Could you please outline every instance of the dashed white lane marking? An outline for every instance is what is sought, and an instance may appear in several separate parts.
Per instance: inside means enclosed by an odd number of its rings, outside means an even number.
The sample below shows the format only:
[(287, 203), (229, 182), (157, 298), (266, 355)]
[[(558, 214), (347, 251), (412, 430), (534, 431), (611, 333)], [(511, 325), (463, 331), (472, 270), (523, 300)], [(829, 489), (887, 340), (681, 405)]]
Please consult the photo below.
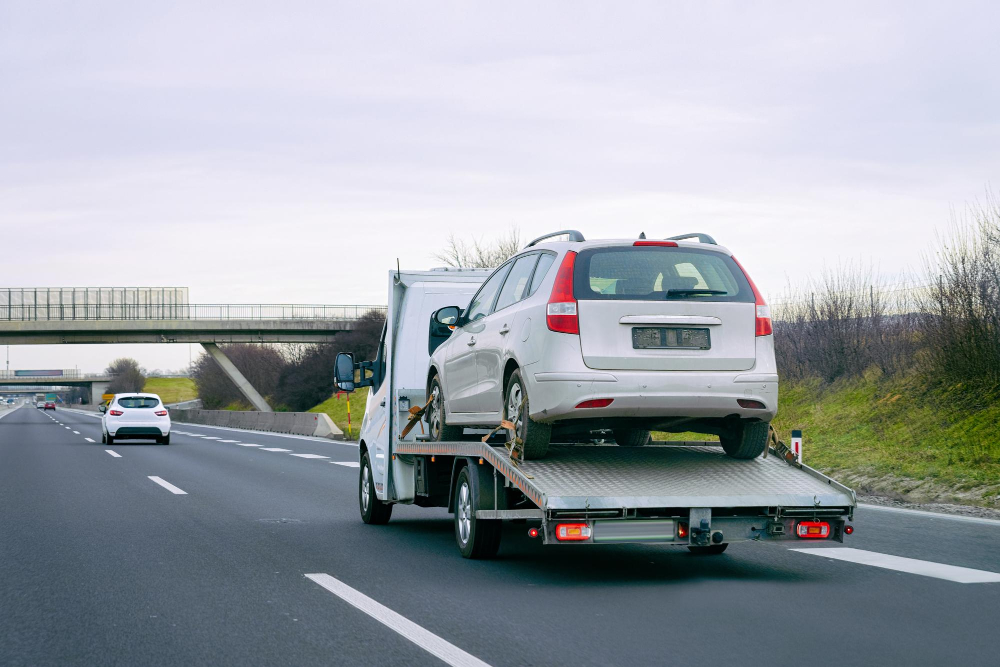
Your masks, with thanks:
[(74, 429), (73, 433), (79, 435), (80, 433), (79, 431), (75, 431)]
[(360, 462), (350, 462), (331, 461), (331, 463), (342, 466), (346, 467), (355, 468), (360, 468)]
[(186, 492), (157, 476), (148, 476), (148, 478), (169, 491), (174, 494), (181, 495), (187, 495)]
[(246, 443), (238, 443), (237, 442), (238, 446), (251, 447), (260, 447), (262, 446), (258, 444)]
[(819, 556), (914, 574), (942, 579), (959, 583), (981, 583), (1000, 582), (1000, 573), (978, 570), (907, 558), (850, 548), (798, 548), (789, 550)]
[(71, 427), (68, 426), (64, 426), (65, 429), (70, 430), (71, 430)]
[(305, 574), (304, 576), (370, 616), (452, 667), (489, 667), (487, 663), (466, 652), (365, 595), (325, 573)]
[(294, 453), (290, 455), (293, 456), (308, 459), (327, 459), (330, 457), (320, 455), (312, 454), (294, 454)]
[(92, 443), (96, 442), (92, 439), (88, 437), (85, 437), (84, 439), (89, 442)]
[(203, 437), (204, 439), (215, 440), (219, 440), (220, 438), (216, 436), (200, 436)]
[(292, 450), (285, 449), (281, 448), (267, 448), (263, 447), (262, 446), (261, 451), (280, 452), (291, 452)]
[(116, 452), (112, 450), (104, 450), (113, 457), (117, 458), (121, 458), (121, 455)]
[(223, 440), (219, 440), (219, 442), (224, 443), (235, 443), (240, 442), (237, 440), (225, 439)]

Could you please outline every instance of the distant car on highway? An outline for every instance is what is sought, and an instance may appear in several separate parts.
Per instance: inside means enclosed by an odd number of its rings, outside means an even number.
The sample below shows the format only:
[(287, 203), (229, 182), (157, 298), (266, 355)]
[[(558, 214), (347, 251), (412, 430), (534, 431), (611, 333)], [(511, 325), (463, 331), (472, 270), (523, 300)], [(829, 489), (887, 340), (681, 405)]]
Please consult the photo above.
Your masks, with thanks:
[(50, 410), (55, 410), (56, 408), (55, 402), (51, 401), (46, 401), (44, 404), (43, 409), (47, 410), (52, 409)]
[(158, 395), (145, 393), (116, 394), (107, 406), (102, 405), (99, 409), (102, 413), (102, 443), (111, 444), (118, 440), (133, 439), (152, 439), (160, 444), (169, 445), (171, 424), (169, 414)]
[(45, 407), (45, 402), (43, 401), (38, 401), (36, 405), (36, 408), (40, 409), (44, 409)]

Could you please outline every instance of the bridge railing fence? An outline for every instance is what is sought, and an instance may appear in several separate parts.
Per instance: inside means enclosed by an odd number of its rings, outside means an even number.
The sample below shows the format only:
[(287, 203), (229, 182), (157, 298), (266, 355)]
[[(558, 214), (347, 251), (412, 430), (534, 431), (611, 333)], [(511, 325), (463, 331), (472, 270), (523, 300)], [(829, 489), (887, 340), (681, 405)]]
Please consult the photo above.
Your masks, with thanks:
[(200, 304), (166, 303), (66, 304), (60, 303), (0, 304), (0, 320), (24, 321), (79, 320), (355, 320), (372, 311), (385, 315), (386, 306), (374, 305), (273, 304)]

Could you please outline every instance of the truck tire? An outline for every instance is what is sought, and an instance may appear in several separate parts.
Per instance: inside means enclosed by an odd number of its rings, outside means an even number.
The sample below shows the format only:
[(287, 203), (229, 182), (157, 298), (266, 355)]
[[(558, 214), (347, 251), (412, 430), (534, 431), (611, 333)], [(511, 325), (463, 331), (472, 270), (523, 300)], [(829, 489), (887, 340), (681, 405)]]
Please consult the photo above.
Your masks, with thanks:
[(769, 422), (742, 422), (720, 436), (720, 442), (726, 454), (734, 459), (754, 459), (763, 453), (768, 443), (769, 429)]
[(728, 546), (728, 542), (723, 544), (717, 544), (705, 546), (689, 546), (688, 548), (691, 553), (698, 555), (718, 555), (723, 553)]
[(503, 418), (516, 424), (513, 434), (508, 429), (508, 439), (521, 439), (525, 460), (544, 458), (548, 450), (552, 429), (551, 425), (537, 422), (530, 418), (529, 401), (526, 386), (518, 369), (513, 372), (508, 381), (505, 396)]
[(430, 439), (437, 442), (446, 441), (456, 441), (462, 438), (464, 431), (463, 427), (451, 426), (446, 424), (445, 399), (439, 378), (436, 374), (431, 381), (430, 396), (434, 399), (429, 407), (427, 417)]
[(630, 447), (640, 447), (650, 444), (651, 440), (651, 435), (648, 430), (629, 428), (613, 429), (615, 441), (619, 446)]
[(461, 469), (456, 483), (454, 504), (455, 510), (455, 538), (463, 557), (474, 559), (488, 559), (496, 556), (500, 544), (502, 525), (502, 520), (485, 520), (476, 518), (479, 492), (467, 465)]
[(390, 519), (393, 506), (378, 499), (375, 490), (369, 455), (366, 451), (362, 458), (359, 475), (359, 506), (362, 519), (364, 523), (372, 525), (385, 525)]

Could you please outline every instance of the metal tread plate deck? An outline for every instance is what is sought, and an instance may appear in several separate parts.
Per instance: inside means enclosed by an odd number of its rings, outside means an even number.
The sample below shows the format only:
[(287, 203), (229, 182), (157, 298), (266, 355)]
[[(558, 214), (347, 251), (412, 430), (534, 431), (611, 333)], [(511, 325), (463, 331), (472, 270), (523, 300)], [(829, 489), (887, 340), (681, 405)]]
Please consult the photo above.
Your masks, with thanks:
[(615, 445), (597, 446), (551, 445), (545, 459), (512, 465), (505, 448), (474, 442), (396, 442), (396, 454), (433, 454), (484, 457), (542, 509), (603, 509), (675, 507), (852, 507), (857, 505), (853, 491), (806, 466), (789, 465), (776, 456), (746, 460), (731, 459), (717, 447), (698, 446), (654, 446), (639, 448), (622, 448)]

